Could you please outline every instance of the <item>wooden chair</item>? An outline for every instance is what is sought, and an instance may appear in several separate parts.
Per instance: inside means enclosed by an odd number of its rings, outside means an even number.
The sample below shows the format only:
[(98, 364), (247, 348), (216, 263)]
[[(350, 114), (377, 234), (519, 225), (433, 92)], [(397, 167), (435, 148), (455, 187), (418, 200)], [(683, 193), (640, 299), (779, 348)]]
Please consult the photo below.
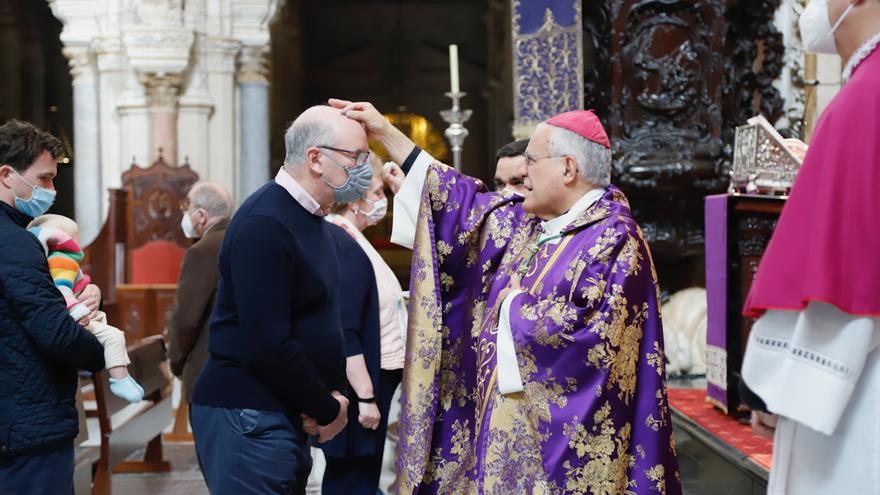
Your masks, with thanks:
[[(103, 371), (93, 375), (98, 417), (101, 437), (100, 446), (100, 456), (94, 469), (93, 494), (106, 495), (112, 493), (112, 473), (135, 472), (170, 472), (170, 464), (162, 457), (162, 432), (172, 421), (171, 379), (166, 363), (164, 342), (160, 336), (153, 336), (128, 347), (128, 353), (131, 360), (129, 371), (144, 389), (145, 397), (141, 403), (132, 404), (110, 393), (108, 373)], [(142, 448), (146, 448), (143, 461), (126, 461), (130, 455)], [(123, 417), (115, 416), (125, 409)], [(129, 415), (129, 407), (134, 410)]]
[(102, 290), (105, 309), (112, 324), (125, 331), (130, 343), (146, 336), (159, 334), (164, 330), (173, 300), (181, 261), (186, 250), (191, 244), (180, 229), (181, 212), (180, 205), (199, 176), (187, 164), (177, 167), (166, 164), (160, 153), (159, 157), (149, 168), (142, 168), (135, 164), (122, 176), (122, 188), (111, 190), (108, 217), (97, 238), (86, 248), (83, 269)]

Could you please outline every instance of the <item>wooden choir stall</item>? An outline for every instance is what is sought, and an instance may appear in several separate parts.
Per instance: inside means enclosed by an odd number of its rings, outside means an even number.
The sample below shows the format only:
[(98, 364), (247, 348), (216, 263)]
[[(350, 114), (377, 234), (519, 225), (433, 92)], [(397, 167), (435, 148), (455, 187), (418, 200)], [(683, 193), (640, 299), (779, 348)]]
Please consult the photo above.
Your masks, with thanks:
[(192, 243), (184, 235), (179, 225), (182, 217), (181, 207), (191, 186), (198, 181), (198, 175), (186, 164), (177, 168), (168, 164), (160, 157), (146, 169), (134, 164), (122, 175), (122, 188), (109, 190), (110, 199), (107, 219), (98, 236), (85, 250), (84, 270), (102, 290), (104, 308), (110, 323), (125, 331), (127, 340), (131, 343), (148, 336), (161, 334), (165, 327), (173, 302), (181, 261), (186, 250)]
[[(98, 418), (101, 434), (100, 448), (78, 449), (78, 474), (77, 493), (110, 494), (112, 486), (111, 472), (158, 472), (170, 470), (162, 455), (162, 431), (172, 422), (171, 377), (165, 357), (165, 344), (161, 337), (172, 311), (181, 260), (192, 242), (185, 237), (180, 227), (183, 205), (190, 189), (199, 179), (187, 163), (177, 168), (166, 163), (160, 153), (158, 159), (146, 169), (134, 164), (122, 175), (122, 187), (109, 190), (109, 206), (107, 218), (96, 239), (84, 249), (83, 270), (102, 291), (102, 306), (108, 317), (108, 322), (124, 331), (131, 361), (130, 371), (146, 390), (145, 400), (131, 406), (108, 393), (106, 372), (95, 374), (92, 378), (94, 392), (86, 392), (86, 401), (95, 401), (96, 407), (86, 409), (87, 416)], [(173, 434), (169, 435), (174, 440), (191, 440), (187, 427), (187, 407), (179, 407)], [(125, 461), (125, 457), (141, 448), (146, 448), (143, 461)]]

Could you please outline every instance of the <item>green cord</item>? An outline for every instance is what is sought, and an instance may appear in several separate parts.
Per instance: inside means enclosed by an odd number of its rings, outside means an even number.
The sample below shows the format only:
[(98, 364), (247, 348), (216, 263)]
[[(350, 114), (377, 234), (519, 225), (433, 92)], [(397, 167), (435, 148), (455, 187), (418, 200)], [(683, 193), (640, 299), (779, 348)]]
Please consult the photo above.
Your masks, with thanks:
[(527, 258), (517, 271), (521, 276), (525, 276), (531, 263), (541, 246), (546, 243), (552, 240), (558, 239), (564, 237), (565, 233), (559, 233), (536, 242), (530, 249), (529, 254)]

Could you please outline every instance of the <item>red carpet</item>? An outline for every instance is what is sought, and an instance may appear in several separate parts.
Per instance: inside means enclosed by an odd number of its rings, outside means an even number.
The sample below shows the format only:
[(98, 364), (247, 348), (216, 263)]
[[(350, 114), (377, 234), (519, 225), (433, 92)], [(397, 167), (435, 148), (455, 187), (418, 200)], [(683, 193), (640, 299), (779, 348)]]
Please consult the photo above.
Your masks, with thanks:
[(752, 434), (750, 426), (745, 424), (741, 424), (716, 409), (705, 400), (706, 394), (705, 390), (699, 389), (668, 389), (670, 406), (693, 421), (697, 423), (703, 428), (735, 449), (750, 457), (753, 461), (769, 470), (772, 456), (772, 441)]

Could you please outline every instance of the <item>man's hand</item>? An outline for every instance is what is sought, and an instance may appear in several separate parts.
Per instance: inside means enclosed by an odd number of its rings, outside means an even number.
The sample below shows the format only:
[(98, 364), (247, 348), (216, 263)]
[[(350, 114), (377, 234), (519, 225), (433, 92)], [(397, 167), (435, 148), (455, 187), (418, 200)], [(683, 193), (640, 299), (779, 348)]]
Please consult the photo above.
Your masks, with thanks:
[(306, 433), (311, 436), (319, 436), (319, 427), (316, 420), (303, 413), (301, 413), (302, 422), (303, 428)]
[(751, 425), (753, 434), (766, 438), (773, 438), (778, 420), (779, 419), (778, 415), (757, 411), (752, 411), (751, 416)]
[(401, 187), (405, 178), (405, 175), (402, 169), (395, 162), (387, 162), (383, 167), (383, 179), (390, 189), (393, 194), (397, 194)]
[(368, 137), (375, 140), (385, 148), (392, 160), (398, 163), (403, 163), (415, 146), (412, 140), (386, 120), (384, 116), (369, 102), (354, 102), (331, 98), (328, 102), (330, 106), (341, 110), (342, 115), (357, 121), (363, 125)]
[(520, 276), (518, 272), (514, 272), (511, 277), (508, 283), (507, 287), (500, 292), (498, 297), (497, 304), (501, 304), (507, 297), (511, 292), (516, 291), (522, 290), (520, 282)]
[(77, 323), (82, 326), (85, 327), (89, 325), (91, 321), (89, 316), (85, 316), (81, 318)]
[(78, 300), (88, 308), (91, 314), (95, 313), (99, 310), (101, 299), (101, 292), (98, 286), (89, 283), (82, 291), (78, 298)]
[(382, 135), (391, 125), (379, 111), (370, 102), (353, 102), (345, 100), (335, 99), (329, 99), (328, 102), (331, 107), (337, 108), (342, 110), (342, 114), (363, 124), (369, 137), (376, 138)]
[(338, 391), (333, 391), (332, 394), (335, 399), (340, 402), (340, 410), (336, 419), (328, 425), (324, 426), (318, 426), (318, 443), (324, 443), (330, 440), (343, 430), (347, 424), (349, 400)]
[(380, 412), (376, 403), (372, 402), (373, 403), (358, 403), (358, 413), (359, 411), (358, 421), (364, 428), (374, 430), (378, 428), (380, 422), (381, 416)]

